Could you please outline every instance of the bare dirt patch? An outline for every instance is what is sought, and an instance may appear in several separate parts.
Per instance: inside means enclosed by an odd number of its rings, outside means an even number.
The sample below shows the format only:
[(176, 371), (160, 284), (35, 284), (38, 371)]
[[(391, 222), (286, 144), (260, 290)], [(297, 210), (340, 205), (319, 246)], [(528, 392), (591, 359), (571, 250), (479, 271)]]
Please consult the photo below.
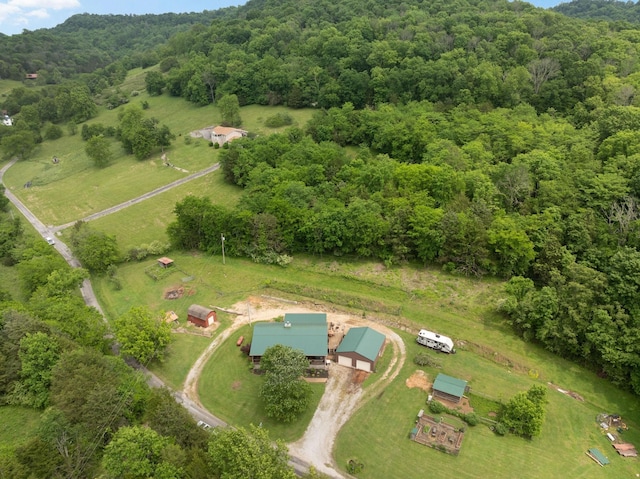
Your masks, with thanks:
[(417, 370), (407, 379), (405, 383), (408, 388), (420, 388), (426, 392), (430, 392), (433, 384), (429, 382), (427, 374), (421, 370)]
[(464, 397), (457, 403), (439, 398), (433, 398), (433, 400), (436, 400), (444, 405), (450, 410), (459, 411), (465, 414), (469, 413), (474, 412), (473, 408), (470, 404), (468, 398)]
[(237, 380), (232, 383), (231, 388), (233, 390), (238, 390), (240, 389), (242, 384), (241, 381), (240, 381)]
[(172, 300), (176, 299), (180, 299), (184, 294), (185, 290), (184, 287), (180, 286), (174, 286), (167, 288), (163, 293), (164, 300), (165, 299)]
[(556, 390), (561, 393), (573, 398), (581, 402), (584, 402), (584, 398), (579, 394), (573, 391), (564, 389), (554, 384), (549, 382), (548, 384), (551, 388)]

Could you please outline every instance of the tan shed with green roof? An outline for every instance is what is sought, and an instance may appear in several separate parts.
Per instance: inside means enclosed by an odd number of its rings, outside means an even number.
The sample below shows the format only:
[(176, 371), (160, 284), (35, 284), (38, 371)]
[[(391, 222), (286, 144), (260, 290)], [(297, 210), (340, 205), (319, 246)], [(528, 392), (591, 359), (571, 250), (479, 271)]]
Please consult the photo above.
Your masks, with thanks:
[(457, 403), (461, 400), (466, 391), (467, 385), (467, 381), (466, 381), (449, 376), (445, 374), (438, 374), (433, 385), (433, 393), (434, 397), (442, 399), (446, 401)]
[(379, 358), (382, 354), (386, 337), (381, 333), (369, 327), (356, 327), (349, 330), (336, 350), (336, 356), (338, 364), (369, 372), (375, 371), (375, 367)]

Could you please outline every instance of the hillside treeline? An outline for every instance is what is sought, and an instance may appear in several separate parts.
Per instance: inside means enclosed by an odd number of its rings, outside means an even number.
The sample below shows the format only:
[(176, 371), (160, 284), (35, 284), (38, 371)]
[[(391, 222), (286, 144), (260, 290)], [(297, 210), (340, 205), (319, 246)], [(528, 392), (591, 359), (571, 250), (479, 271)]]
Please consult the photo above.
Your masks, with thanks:
[(80, 14), (72, 16), (63, 23), (53, 28), (32, 31), (26, 30), (21, 34), (9, 36), (0, 34), (0, 79), (24, 80), (27, 73), (38, 73), (38, 80), (28, 82), (38, 84), (56, 84), (82, 73), (93, 73), (116, 62), (121, 62), (125, 70), (137, 67), (147, 67), (158, 63), (158, 56), (155, 52), (168, 38), (195, 25), (207, 25), (215, 18), (225, 15), (225, 10), (205, 11), (198, 13), (170, 13), (155, 15), (108, 15)]
[(632, 1), (604, 0), (572, 0), (574, 1), (561, 3), (551, 9), (564, 15), (577, 18), (621, 22), (627, 22), (640, 23), (640, 4)]
[(168, 230), (175, 246), (219, 251), (221, 234), (225, 234), (228, 253), (284, 264), (297, 252), (377, 258), (391, 264), (408, 261), (442, 265), (446, 270), (475, 275), (491, 274), (511, 278), (508, 299), (500, 306), (523, 337), (591, 367), (616, 383), (639, 392), (640, 314), (636, 298), (640, 284), (634, 265), (639, 259), (639, 113), (636, 96), (640, 34), (634, 26), (578, 21), (519, 2), (383, 3), (354, 1), (331, 5), (325, 2), (303, 3), (294, 11), (266, 0), (259, 16), (247, 6), (244, 18), (233, 22), (215, 21), (209, 29), (178, 45), (176, 36), (167, 45), (178, 64), (166, 71), (167, 92), (204, 105), (230, 93), (246, 103), (321, 107), (304, 130), (293, 128), (283, 135), (237, 141), (221, 154), (226, 179), (247, 191), (236, 209), (229, 210), (192, 197), (176, 205), (177, 221)]
[(328, 1), (291, 3), (283, 2), (252, 2), (240, 8), (236, 19), (216, 19), (208, 29), (181, 33), (170, 39), (164, 52), (167, 56), (166, 89), (171, 94), (205, 106), (224, 94), (237, 94), (241, 104), (285, 104), (291, 107), (338, 107), (349, 101), (358, 109), (383, 103), (404, 103), (424, 100), (452, 105), (468, 103), (510, 108), (522, 103), (532, 104), (539, 112), (549, 109), (566, 114), (581, 106), (591, 97), (606, 92), (617, 104), (632, 104), (636, 86), (638, 36), (633, 26), (580, 21), (537, 8), (523, 2), (493, 1), (423, 2), (418, 0), (381, 2), (354, 0), (332, 2)]

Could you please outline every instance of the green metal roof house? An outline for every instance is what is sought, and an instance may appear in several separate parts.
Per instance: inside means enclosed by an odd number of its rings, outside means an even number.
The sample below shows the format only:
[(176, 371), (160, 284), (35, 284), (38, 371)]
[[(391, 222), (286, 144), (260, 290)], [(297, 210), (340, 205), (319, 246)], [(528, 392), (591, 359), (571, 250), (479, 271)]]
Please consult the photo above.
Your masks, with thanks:
[(261, 357), (267, 348), (278, 344), (291, 347), (302, 351), (311, 361), (324, 364), (328, 353), (328, 327), (325, 313), (317, 313), (305, 314), (295, 313), (285, 315), (283, 322), (264, 322), (255, 324), (249, 354), (255, 363), (259, 363)]
[(458, 403), (462, 398), (466, 390), (467, 385), (467, 381), (459, 379), (443, 374), (438, 374), (433, 385), (433, 396), (451, 402)]
[(338, 364), (369, 372), (374, 371), (378, 360), (382, 353), (386, 337), (381, 333), (369, 327), (356, 327), (349, 330), (336, 350), (336, 355)]

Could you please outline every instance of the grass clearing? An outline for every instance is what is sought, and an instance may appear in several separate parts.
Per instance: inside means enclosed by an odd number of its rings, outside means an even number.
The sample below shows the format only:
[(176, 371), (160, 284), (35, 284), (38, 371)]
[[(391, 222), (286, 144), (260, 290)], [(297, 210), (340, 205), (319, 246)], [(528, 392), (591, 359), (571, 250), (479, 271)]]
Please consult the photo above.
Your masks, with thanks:
[[(189, 371), (197, 359), (215, 337), (207, 337), (196, 334), (176, 333), (172, 335), (172, 342), (169, 347), (163, 362), (155, 361), (148, 366), (150, 370), (164, 381), (166, 385), (175, 390), (180, 390)], [(216, 335), (225, 329), (221, 324), (216, 331)]]
[[(225, 182), (220, 170), (192, 181), (163, 193), (153, 198), (131, 206), (114, 214), (108, 215), (91, 222), (91, 227), (111, 235), (115, 235), (122, 254), (134, 247), (150, 243), (156, 239), (166, 243), (169, 239), (166, 233), (167, 226), (175, 220), (174, 209), (176, 203), (188, 195), (203, 196), (211, 198), (214, 203), (224, 205), (233, 208), (240, 196), (241, 190)], [(133, 229), (130, 225), (137, 225)]]
[[(149, 159), (140, 162), (131, 155), (126, 155), (117, 141), (112, 138), (111, 147), (114, 157), (110, 165), (101, 169), (96, 169), (84, 152), (85, 145), (79, 134), (71, 136), (67, 134), (58, 140), (42, 142), (31, 159), (18, 162), (5, 174), (4, 181), (8, 188), (25, 203), (40, 220), (49, 225), (59, 225), (74, 221), (123, 202), (183, 177), (188, 173), (164, 166), (160, 151), (154, 151)], [(139, 95), (131, 98), (131, 104), (141, 105), (144, 100), (150, 105), (145, 112), (145, 116), (157, 118), (161, 124), (166, 124), (176, 136), (172, 146), (165, 150), (166, 157), (172, 164), (191, 173), (201, 170), (218, 161), (219, 151), (211, 148), (206, 140), (198, 139), (184, 140), (193, 131), (219, 123), (219, 112), (215, 105), (200, 107), (169, 95), (150, 97), (143, 91)], [(265, 119), (278, 112), (288, 112), (294, 119), (294, 124), (302, 127), (311, 116), (314, 110), (291, 110), (284, 107), (252, 106), (241, 108), (241, 115), (248, 130), (261, 136), (281, 131), (285, 128), (268, 128), (263, 125)], [(98, 116), (87, 123), (100, 123), (106, 126), (118, 126), (118, 116), (127, 105), (113, 110), (100, 107)], [(122, 91), (143, 90), (145, 72), (137, 71), (128, 77), (126, 86)], [(192, 188), (204, 195), (215, 195), (217, 191), (206, 189), (210, 185), (204, 184), (202, 190)], [(53, 155), (61, 161), (57, 164), (52, 164)], [(30, 181), (31, 188), (23, 188)]]
[[(398, 377), (384, 394), (372, 399), (345, 425), (336, 442), (336, 458), (339, 466), (345, 467), (348, 460), (355, 458), (366, 465), (359, 477), (366, 478), (393, 477), (421, 478), (427, 470), (430, 478), (471, 478), (480, 477), (503, 478), (537, 478), (556, 477), (560, 474), (573, 478), (630, 477), (636, 466), (635, 462), (618, 457), (595, 422), (595, 418), (601, 407), (578, 401), (551, 389), (548, 393), (547, 415), (541, 437), (530, 440), (510, 436), (500, 437), (491, 432), (487, 426), (481, 425), (467, 429), (459, 457), (454, 457), (410, 441), (408, 437), (418, 411), (426, 407), (427, 393), (419, 389), (408, 389), (404, 383), (417, 367), (408, 360)], [(472, 389), (493, 396), (510, 397), (518, 391), (527, 389), (537, 381), (523, 374), (516, 374), (497, 364), (467, 352), (461, 352), (454, 356), (446, 356), (442, 372), (463, 378), (472, 372)], [(612, 465), (601, 470), (584, 454), (589, 447), (598, 447), (611, 459)], [(429, 377), (433, 381), (437, 372), (430, 370)], [(640, 438), (635, 432), (636, 441)]]
[(41, 412), (28, 408), (16, 406), (2, 406), (0, 409), (0, 424), (3, 424), (0, 428), (0, 448), (7, 446), (14, 447), (22, 443), (34, 435), (40, 419)]

